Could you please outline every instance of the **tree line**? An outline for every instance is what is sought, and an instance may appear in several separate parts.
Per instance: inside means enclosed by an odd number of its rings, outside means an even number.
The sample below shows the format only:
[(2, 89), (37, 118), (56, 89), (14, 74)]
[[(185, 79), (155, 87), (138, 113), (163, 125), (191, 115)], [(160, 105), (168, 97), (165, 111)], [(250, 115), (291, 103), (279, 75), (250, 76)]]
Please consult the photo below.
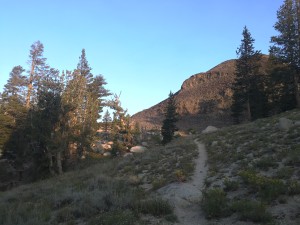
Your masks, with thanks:
[(39, 179), (50, 175), (61, 174), (67, 168), (79, 162), (84, 153), (90, 151), (93, 144), (97, 139), (97, 131), (100, 126), (101, 115), (104, 107), (110, 107), (113, 112), (113, 119), (110, 114), (107, 110), (102, 120), (111, 130), (112, 139), (132, 141), (131, 129), (129, 125), (129, 115), (121, 106), (119, 96), (115, 95), (110, 101), (106, 98), (112, 94), (105, 88), (106, 82), (102, 75), (94, 75), (86, 57), (85, 49), (82, 49), (77, 68), (72, 71), (59, 71), (49, 66), (44, 56), (44, 46), (39, 40), (31, 45), (28, 60), (29, 67), (26, 71), (22, 66), (15, 66), (12, 70), (1, 94), (0, 105), (0, 152), (3, 158), (8, 159), (18, 171), (23, 171), (26, 167), (31, 175), (31, 179)]
[(233, 100), (231, 108), (233, 118), (238, 123), (245, 120), (249, 121), (275, 114), (295, 108), (300, 108), (300, 98), (299, 94), (300, 90), (299, 84), (300, 80), (300, 0), (285, 0), (283, 4), (277, 12), (277, 21), (274, 26), (279, 35), (271, 37), (271, 41), (272, 45), (270, 46), (267, 70), (266, 74), (262, 73), (261, 66), (261, 61), (262, 55), (260, 51), (254, 49), (254, 41), (248, 28), (244, 27), (242, 40), (240, 46), (237, 50), (237, 54), (238, 58), (236, 64), (235, 81), (233, 85)]

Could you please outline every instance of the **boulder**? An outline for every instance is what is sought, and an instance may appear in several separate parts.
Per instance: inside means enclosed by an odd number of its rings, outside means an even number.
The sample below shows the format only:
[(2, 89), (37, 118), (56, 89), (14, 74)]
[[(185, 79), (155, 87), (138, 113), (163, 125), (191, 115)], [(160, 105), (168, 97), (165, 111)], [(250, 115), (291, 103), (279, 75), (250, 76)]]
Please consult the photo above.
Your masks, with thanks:
[(103, 155), (103, 156), (108, 157), (112, 156), (111, 155), (111, 153), (109, 152), (105, 152)]
[(205, 127), (207, 128), (203, 130), (202, 133), (203, 134), (212, 133), (218, 131), (219, 129), (213, 126), (207, 126), (209, 127)]
[(300, 121), (295, 121), (294, 126), (300, 126)]
[(279, 121), (278, 126), (280, 130), (289, 130), (293, 125), (293, 121), (283, 117), (284, 118), (280, 118)]
[(146, 152), (144, 151), (148, 149), (147, 148), (143, 146), (135, 146), (131, 148), (130, 151), (130, 152), (135, 153), (141, 153)]

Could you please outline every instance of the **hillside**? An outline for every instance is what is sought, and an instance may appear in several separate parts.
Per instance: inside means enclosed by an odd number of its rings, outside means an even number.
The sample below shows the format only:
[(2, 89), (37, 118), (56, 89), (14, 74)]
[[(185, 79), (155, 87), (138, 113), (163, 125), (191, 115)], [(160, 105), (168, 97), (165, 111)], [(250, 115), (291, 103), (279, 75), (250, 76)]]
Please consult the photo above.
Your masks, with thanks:
[[(72, 224), (93, 225), (169, 225), (173, 224), (184, 225), (198, 224), (199, 218), (205, 222), (200, 224), (228, 225), (281, 224), (300, 225), (300, 110), (294, 110), (273, 117), (262, 119), (249, 123), (222, 128), (214, 133), (193, 135), (177, 138), (164, 147), (153, 142), (146, 152), (125, 157), (109, 158), (99, 158), (94, 153), (83, 160), (76, 171), (66, 173), (60, 176), (27, 185), (23, 185), (5, 192), (0, 192), (0, 225), (27, 225), (55, 224), (68, 225)], [(197, 181), (199, 173), (203, 173), (203, 161), (198, 153), (195, 140), (199, 140), (204, 143), (208, 154), (208, 174), (204, 181), (204, 187), (202, 199), (201, 192), (202, 186)], [(190, 217), (191, 212), (197, 213), (197, 209), (199, 213), (198, 217)], [(180, 190), (181, 195), (169, 193)], [(178, 221), (190, 221), (182, 224)], [(182, 187), (189, 192), (182, 191)]]
[[(221, 127), (232, 124), (232, 119), (230, 116), (230, 111), (232, 92), (231, 88), (235, 75), (235, 60), (228, 60), (218, 65), (206, 72), (196, 74), (184, 81), (179, 91), (175, 93), (175, 99), (177, 104), (177, 108), (180, 118), (178, 125), (179, 128), (185, 130), (190, 129), (201, 130), (210, 125)], [(165, 100), (157, 104), (132, 116), (132, 119), (140, 124), (140, 125), (149, 129), (154, 128), (160, 128), (163, 118), (163, 111), (167, 101)], [(261, 62), (262, 73), (264, 73), (266, 67), (268, 56), (264, 55)]]
[(206, 180), (206, 187), (204, 191), (204, 197), (202, 201), (202, 207), (205, 212), (207, 217), (216, 225), (231, 224), (241, 225), (260, 224), (281, 224), (296, 225), (300, 224), (300, 114), (300, 110), (293, 110), (270, 118), (260, 119), (250, 123), (228, 127), (211, 134), (202, 135), (199, 137), (206, 146), (208, 154), (209, 171)]

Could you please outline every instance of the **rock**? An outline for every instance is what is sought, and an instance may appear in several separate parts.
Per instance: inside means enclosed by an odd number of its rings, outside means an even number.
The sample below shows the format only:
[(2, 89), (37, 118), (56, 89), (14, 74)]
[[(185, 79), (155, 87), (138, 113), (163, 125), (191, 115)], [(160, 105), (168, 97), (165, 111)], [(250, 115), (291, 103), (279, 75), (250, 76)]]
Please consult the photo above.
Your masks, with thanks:
[(147, 142), (142, 142), (142, 146), (148, 147), (149, 146)]
[(107, 150), (111, 150), (111, 145), (107, 144), (103, 144), (101, 145), (103, 149), (107, 151)]
[(207, 128), (202, 131), (202, 134), (212, 133), (218, 131), (219, 129), (213, 126), (208, 126)]
[(133, 155), (133, 153), (126, 153), (122, 156), (125, 157), (132, 157)]
[(214, 146), (218, 145), (218, 141), (213, 141), (211, 145)]
[(300, 126), (300, 121), (295, 121), (294, 126)]
[(135, 146), (131, 148), (130, 151), (130, 152), (135, 153), (141, 153), (146, 152), (144, 151), (148, 149), (147, 148), (143, 146)]
[(280, 118), (279, 121), (278, 126), (280, 130), (289, 130), (293, 125), (293, 121), (286, 118)]
[(111, 153), (110, 152), (106, 152), (102, 155), (106, 157), (112, 156), (111, 155)]

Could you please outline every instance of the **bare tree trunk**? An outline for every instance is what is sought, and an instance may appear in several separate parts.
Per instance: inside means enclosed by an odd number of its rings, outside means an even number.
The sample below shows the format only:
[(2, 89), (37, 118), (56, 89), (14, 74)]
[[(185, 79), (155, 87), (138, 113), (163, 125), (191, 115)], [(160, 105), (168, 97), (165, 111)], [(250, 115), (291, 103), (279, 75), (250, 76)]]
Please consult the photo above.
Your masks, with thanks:
[(51, 175), (55, 175), (55, 173), (53, 169), (53, 161), (52, 154), (50, 153), (48, 153), (49, 165), (49, 171)]
[(247, 115), (247, 117), (248, 121), (251, 121), (251, 112), (250, 103), (249, 96), (246, 103)]
[(28, 87), (28, 90), (26, 100), (26, 108), (29, 109), (30, 107), (30, 100), (33, 87), (34, 73), (35, 66), (34, 61), (32, 61), (30, 75)]
[(295, 75), (294, 73), (294, 91), (296, 102), (296, 103), (297, 108), (300, 108), (300, 97), (299, 93), (300, 95), (299, 86), (299, 76), (297, 72)]
[(63, 173), (62, 168), (62, 163), (61, 154), (60, 150), (57, 154), (57, 160), (56, 158), (57, 162), (57, 166), (59, 175), (61, 175)]
[[(300, 100), (299, 91), (300, 93), (299, 86), (299, 81), (300, 73), (299, 68), (296, 73), (295, 75), (294, 73), (294, 81), (295, 89), (294, 91), (296, 100), (297, 108), (300, 108)], [(298, 40), (298, 59), (300, 62), (300, 0), (297, 0), (296, 2), (297, 20)]]

